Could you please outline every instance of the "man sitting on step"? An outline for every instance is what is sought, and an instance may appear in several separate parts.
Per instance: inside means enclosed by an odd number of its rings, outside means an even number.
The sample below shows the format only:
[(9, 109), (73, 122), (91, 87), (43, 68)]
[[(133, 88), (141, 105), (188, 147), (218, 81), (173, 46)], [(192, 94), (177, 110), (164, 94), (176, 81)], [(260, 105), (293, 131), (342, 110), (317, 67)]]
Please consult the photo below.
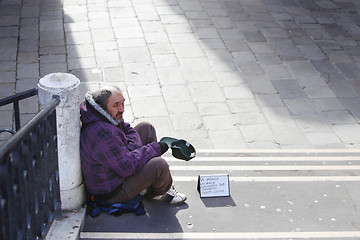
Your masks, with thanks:
[(85, 101), (81, 103), (80, 109), (82, 126), (80, 143), (81, 163), (85, 185), (88, 192), (103, 201), (118, 203), (126, 202), (132, 199), (142, 191), (147, 190), (146, 197), (148, 200), (174, 205), (184, 203), (186, 199), (185, 195), (177, 192), (172, 184), (172, 177), (170, 172), (168, 163), (160, 156), (168, 150), (168, 145), (163, 142), (157, 142), (156, 132), (154, 128), (151, 124), (143, 122), (132, 128), (129, 123), (124, 122), (123, 118), (124, 108), (124, 97), (119, 87), (108, 87), (104, 87), (92, 93), (87, 93), (85, 97)]

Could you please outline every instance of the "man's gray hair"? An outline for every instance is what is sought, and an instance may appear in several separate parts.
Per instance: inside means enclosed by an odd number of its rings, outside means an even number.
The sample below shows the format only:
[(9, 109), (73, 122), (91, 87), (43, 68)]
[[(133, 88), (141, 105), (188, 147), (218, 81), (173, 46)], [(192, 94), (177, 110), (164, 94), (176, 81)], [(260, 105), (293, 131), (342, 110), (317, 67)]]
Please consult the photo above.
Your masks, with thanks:
[(114, 86), (108, 86), (110, 87), (105, 87), (101, 88), (98, 90), (92, 93), (92, 96), (94, 100), (100, 107), (106, 111), (107, 111), (107, 103), (110, 96), (112, 92), (112, 90), (117, 90), (121, 92), (121, 91), (118, 87)]

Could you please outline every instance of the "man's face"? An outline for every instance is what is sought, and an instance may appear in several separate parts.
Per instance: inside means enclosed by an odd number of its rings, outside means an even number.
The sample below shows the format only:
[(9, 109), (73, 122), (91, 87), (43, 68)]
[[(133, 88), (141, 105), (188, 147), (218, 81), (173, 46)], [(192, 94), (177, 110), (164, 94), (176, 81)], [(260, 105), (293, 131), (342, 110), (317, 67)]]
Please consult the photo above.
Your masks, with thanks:
[(121, 122), (123, 119), (124, 108), (124, 104), (125, 100), (121, 92), (117, 90), (113, 90), (107, 102), (107, 111), (112, 118), (118, 122)]

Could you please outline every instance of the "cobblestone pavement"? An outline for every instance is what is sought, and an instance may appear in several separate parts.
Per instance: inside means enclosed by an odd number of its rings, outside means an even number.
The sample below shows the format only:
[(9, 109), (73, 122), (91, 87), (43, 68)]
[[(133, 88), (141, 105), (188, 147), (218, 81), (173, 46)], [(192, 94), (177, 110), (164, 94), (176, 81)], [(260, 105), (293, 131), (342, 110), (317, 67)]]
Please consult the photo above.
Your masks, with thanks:
[[(102, 85), (109, 84), (121, 86), (127, 99), (126, 120), (133, 123), (145, 120), (153, 123), (158, 130), (158, 135), (186, 138), (197, 148), (236, 148), (358, 148), (360, 141), (359, 117), (360, 113), (360, 47), (360, 2), (356, 0), (118, 0), (0, 0), (0, 98), (35, 87), (40, 78), (51, 72), (70, 72), (81, 79), (81, 95)], [(21, 102), (23, 124), (37, 112), (37, 97)], [(0, 128), (8, 127), (12, 124), (11, 107), (1, 107)]]

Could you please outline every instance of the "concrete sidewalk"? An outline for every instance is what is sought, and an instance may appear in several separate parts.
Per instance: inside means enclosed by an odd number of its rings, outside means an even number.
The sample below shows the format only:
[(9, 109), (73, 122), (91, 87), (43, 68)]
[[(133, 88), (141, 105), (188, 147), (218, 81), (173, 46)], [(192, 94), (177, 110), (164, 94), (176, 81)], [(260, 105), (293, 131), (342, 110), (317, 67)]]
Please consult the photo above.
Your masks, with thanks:
[[(35, 87), (40, 77), (53, 72), (71, 72), (81, 79), (81, 94), (105, 84), (115, 84), (122, 88), (126, 96), (126, 121), (133, 123), (145, 120), (153, 123), (158, 130), (159, 136), (170, 136), (186, 138), (197, 148), (210, 149), (234, 148), (239, 149), (272, 148), (358, 148), (360, 141), (359, 117), (360, 113), (359, 89), (360, 73), (359, 63), (360, 17), (360, 3), (355, 0), (301, 0), (124, 0), (120, 1), (104, 0), (50, 0), (0, 0), (0, 98)], [(35, 97), (21, 104), (23, 124), (38, 111)], [(12, 120), (10, 107), (1, 108), (1, 128), (11, 126)]]

